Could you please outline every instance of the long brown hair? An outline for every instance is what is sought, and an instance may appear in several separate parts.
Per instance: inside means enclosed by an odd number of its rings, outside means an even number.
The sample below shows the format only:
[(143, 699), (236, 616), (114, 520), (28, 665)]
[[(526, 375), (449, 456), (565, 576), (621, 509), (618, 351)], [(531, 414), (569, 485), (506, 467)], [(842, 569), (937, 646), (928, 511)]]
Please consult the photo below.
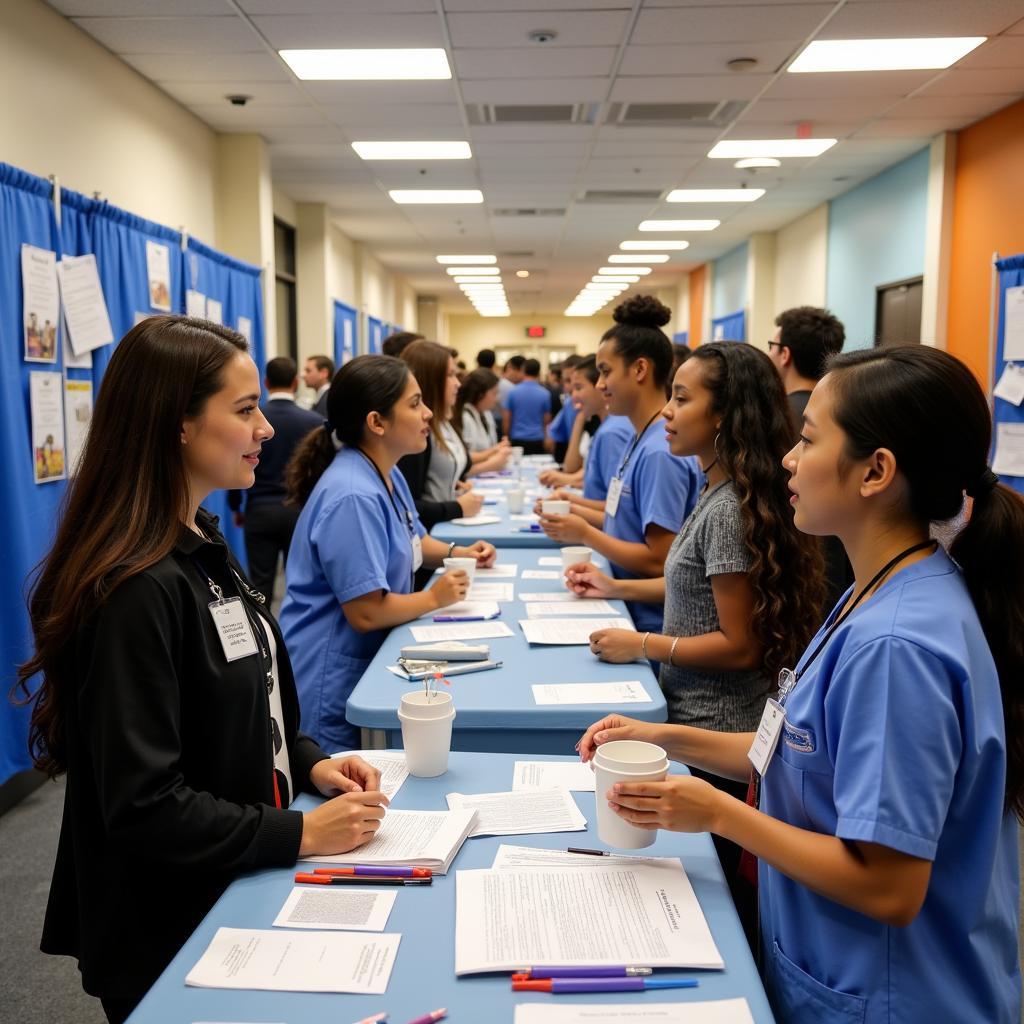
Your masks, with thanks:
[[(36, 570), (28, 604), (36, 651), (17, 671), (15, 690), (34, 702), (28, 740), (36, 767), (52, 778), (66, 770), (65, 705), (75, 697), (62, 670), (75, 633), (120, 584), (160, 561), (172, 551), (190, 506), (189, 485), (180, 443), (183, 422), (201, 414), (210, 396), (221, 390), (225, 365), (248, 347), (243, 337), (228, 328), (195, 318), (163, 316), (146, 318), (125, 335), (114, 352), (102, 382), (78, 471), (67, 493), (54, 545)], [(34, 696), (29, 690), (29, 680), (41, 672), (43, 681)]]
[[(449, 349), (433, 341), (419, 340), (408, 345), (401, 353), (400, 357), (409, 367), (420, 387), (423, 401), (434, 414), (429, 424), (433, 443), (447, 453), (449, 448), (441, 432), (441, 426), (453, 410), (446, 407), (445, 394), (449, 363), (452, 357)], [(461, 436), (461, 424), (453, 423), (457, 433)]]
[(800, 532), (794, 525), (787, 484), (789, 477), (782, 464), (783, 455), (792, 447), (792, 426), (788, 402), (780, 376), (766, 353), (743, 343), (712, 343), (697, 347), (690, 356), (702, 364), (704, 385), (711, 394), (711, 410), (722, 417), (716, 448), (717, 455), (736, 492), (743, 519), (745, 544), (751, 557), (748, 578), (754, 593), (753, 630), (763, 649), (763, 667), (773, 681), (783, 667), (793, 667), (820, 625), (825, 591), (823, 560), (818, 540)]

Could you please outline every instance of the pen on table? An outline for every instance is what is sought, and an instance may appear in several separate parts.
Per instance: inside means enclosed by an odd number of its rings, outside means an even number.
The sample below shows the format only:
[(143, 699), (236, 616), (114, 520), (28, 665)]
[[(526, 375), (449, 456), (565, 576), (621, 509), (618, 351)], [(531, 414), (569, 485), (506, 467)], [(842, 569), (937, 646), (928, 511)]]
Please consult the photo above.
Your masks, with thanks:
[(388, 1013), (384, 1012), (369, 1016), (359, 1021), (355, 1022), (355, 1024), (382, 1024), (388, 1019)]
[(479, 615), (471, 616), (449, 615), (437, 615), (433, 617), (433, 622), (455, 622), (453, 623), (484, 621), (491, 619), (496, 616), (487, 616)]
[(564, 978), (517, 980), (512, 982), (512, 991), (539, 991), (557, 994), (599, 992), (641, 991), (651, 989), (696, 988), (699, 982), (693, 979), (649, 978), (636, 977), (598, 978)]
[(512, 976), (512, 981), (555, 978), (586, 978), (609, 977), (614, 978), (647, 976), (653, 973), (650, 967), (611, 965), (613, 966), (572, 966), (526, 967), (518, 969)]
[(343, 876), (335, 876), (307, 873), (297, 873), (294, 879), (295, 883), (306, 884), (333, 885), (356, 885), (369, 886), (380, 885), (403, 886), (430, 886), (433, 878), (403, 878), (374, 876), (370, 877), (363, 877), (351, 875)]
[(423, 867), (352, 865), (344, 867), (319, 867), (314, 869), (313, 873), (318, 875), (339, 876), (347, 876), (351, 875), (364, 876), (427, 878), (432, 877), (432, 869)]
[(568, 847), (567, 852), (575, 854), (579, 854), (597, 856), (611, 856), (611, 852), (607, 851), (584, 848), (578, 848)]
[(441, 1008), (408, 1022), (408, 1024), (431, 1024), (447, 1016), (447, 1012), (446, 1008)]

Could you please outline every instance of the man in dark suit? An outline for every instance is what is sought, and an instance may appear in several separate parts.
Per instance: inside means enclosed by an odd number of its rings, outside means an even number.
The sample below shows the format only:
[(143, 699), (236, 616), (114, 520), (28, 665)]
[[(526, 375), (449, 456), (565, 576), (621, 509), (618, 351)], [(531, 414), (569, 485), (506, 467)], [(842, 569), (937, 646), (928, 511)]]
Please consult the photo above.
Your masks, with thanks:
[(303, 379), (306, 386), (316, 392), (312, 410), (319, 415), (322, 419), (326, 419), (327, 414), (326, 410), (327, 394), (335, 372), (334, 361), (325, 355), (315, 355), (306, 359), (303, 374)]
[(300, 510), (297, 506), (285, 505), (285, 469), (300, 441), (315, 429), (322, 428), (324, 417), (296, 406), (294, 398), (298, 385), (296, 362), (287, 357), (276, 357), (266, 365), (265, 380), (268, 396), (263, 407), (264, 414), (274, 429), (274, 437), (263, 445), (253, 485), (246, 493), (245, 512), (241, 513), (242, 491), (229, 491), (229, 502), (237, 525), (243, 526), (250, 578), (254, 588), (272, 600), (279, 553), (286, 560), (291, 539)]

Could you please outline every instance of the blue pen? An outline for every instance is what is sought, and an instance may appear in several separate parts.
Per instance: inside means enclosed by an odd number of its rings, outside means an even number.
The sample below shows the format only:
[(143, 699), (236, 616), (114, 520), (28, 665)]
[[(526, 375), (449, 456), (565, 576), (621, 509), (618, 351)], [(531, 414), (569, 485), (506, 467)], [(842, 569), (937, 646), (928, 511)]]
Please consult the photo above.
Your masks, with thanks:
[(568, 993), (638, 991), (654, 989), (694, 988), (698, 986), (697, 979), (646, 978), (640, 977), (620, 977), (618, 978), (562, 978), (515, 980), (512, 984), (512, 991), (539, 991), (557, 994)]
[(498, 614), (486, 616), (479, 615), (473, 616), (447, 615), (437, 615), (433, 617), (433, 622), (446, 623), (457, 623), (466, 622), (487, 621), (496, 618), (500, 615), (500, 610)]
[(652, 975), (651, 967), (608, 965), (610, 966), (572, 966), (526, 967), (518, 969), (512, 976), (512, 980), (519, 980), (557, 978), (635, 977)]
[(541, 528), (540, 524), (530, 524), (526, 526), (519, 527), (518, 532), (530, 532), (532, 533), (541, 532)]

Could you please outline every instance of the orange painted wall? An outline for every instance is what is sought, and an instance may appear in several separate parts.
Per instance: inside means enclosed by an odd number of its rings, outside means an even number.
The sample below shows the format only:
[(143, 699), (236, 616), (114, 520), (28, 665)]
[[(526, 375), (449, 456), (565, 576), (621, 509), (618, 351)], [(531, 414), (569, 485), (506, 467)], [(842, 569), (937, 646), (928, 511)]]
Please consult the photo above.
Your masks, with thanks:
[(991, 257), (994, 251), (1005, 257), (1024, 252), (1024, 99), (958, 133), (954, 197), (948, 331), (948, 351), (968, 364), (983, 383), (987, 384), (989, 368), (989, 312), (991, 288)]
[(702, 330), (704, 315), (704, 297), (707, 268), (706, 263), (690, 273), (689, 278), (689, 332), (688, 345), (692, 348), (703, 343)]

